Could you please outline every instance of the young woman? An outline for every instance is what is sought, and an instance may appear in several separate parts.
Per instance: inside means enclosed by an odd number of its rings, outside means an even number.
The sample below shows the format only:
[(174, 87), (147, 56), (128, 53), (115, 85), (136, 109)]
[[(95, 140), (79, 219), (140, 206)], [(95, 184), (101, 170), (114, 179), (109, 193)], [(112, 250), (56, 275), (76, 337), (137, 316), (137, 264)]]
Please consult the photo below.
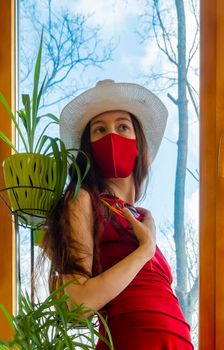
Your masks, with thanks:
[[(50, 285), (51, 289), (55, 288), (55, 281), (59, 279), (64, 282), (75, 277), (75, 281), (66, 288), (69, 298), (69, 308), (76, 303), (83, 303), (89, 308), (102, 311), (106, 316), (116, 350), (193, 350), (189, 326), (185, 320), (178, 301), (171, 288), (172, 278), (169, 265), (156, 244), (156, 228), (151, 212), (135, 206), (136, 201), (143, 195), (143, 187), (147, 182), (148, 169), (151, 165), (159, 148), (164, 132), (167, 120), (167, 110), (161, 101), (147, 89), (136, 84), (124, 83), (116, 83), (111, 80), (104, 80), (77, 97), (64, 107), (60, 120), (60, 134), (68, 148), (80, 148), (89, 156), (91, 168), (75, 201), (72, 201), (76, 183), (75, 173), (71, 167), (71, 179), (65, 195), (49, 218), (43, 243), (45, 250), (51, 258)], [(76, 158), (82, 173), (85, 168), (85, 159), (81, 153)], [(97, 350), (106, 350), (107, 346), (99, 340)], [(100, 326), (102, 334), (104, 328)]]

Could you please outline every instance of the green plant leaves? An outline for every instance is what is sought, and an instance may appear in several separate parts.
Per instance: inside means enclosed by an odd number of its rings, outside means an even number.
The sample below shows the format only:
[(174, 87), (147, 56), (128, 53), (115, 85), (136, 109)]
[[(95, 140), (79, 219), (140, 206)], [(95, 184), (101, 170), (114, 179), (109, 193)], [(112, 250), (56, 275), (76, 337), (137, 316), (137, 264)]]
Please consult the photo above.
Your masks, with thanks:
[(11, 142), (7, 136), (5, 136), (5, 135), (1, 130), (0, 133), (0, 138), (10, 147), (17, 153), (17, 151), (15, 147)]
[(30, 132), (31, 126), (30, 120), (31, 112), (31, 105), (30, 96), (27, 94), (22, 94), (22, 100), (25, 110), (24, 114), (23, 112), (24, 120), (24, 125), (28, 133)]
[[(35, 64), (33, 84), (32, 101), (29, 94), (22, 94), (22, 100), (23, 108), (16, 112), (19, 118), (22, 123), (25, 130), (25, 135), (11, 109), (4, 96), (0, 92), (0, 100), (5, 107), (10, 117), (13, 122), (18, 133), (21, 139), (26, 152), (29, 153), (41, 153), (45, 155), (46, 151), (43, 146), (46, 144), (46, 141), (43, 142), (42, 140), (47, 129), (53, 122), (57, 124), (59, 123), (59, 119), (51, 113), (46, 113), (42, 116), (38, 116), (40, 103), (42, 97), (44, 92), (47, 74), (45, 76), (41, 85), (40, 89), (38, 91), (40, 78), (41, 62), (42, 51), (43, 41), (43, 29), (42, 29), (39, 48)], [(48, 118), (49, 120), (44, 129), (41, 133), (41, 135), (37, 138), (37, 127), (39, 123), (42, 118)], [(1, 130), (0, 136), (5, 143), (10, 147), (17, 153), (19, 152), (16, 148), (3, 132)], [(41, 144), (41, 147), (38, 146)]]
[(38, 96), (38, 90), (40, 74), (41, 60), (42, 51), (43, 33), (43, 28), (42, 30), (39, 49), (36, 61), (34, 73), (33, 96), (32, 94), (32, 128), (34, 127), (35, 123), (35, 119), (37, 115), (38, 109), (38, 100), (40, 100), (40, 96)]
[(14, 330), (15, 330), (12, 318), (11, 317), (7, 311), (3, 304), (0, 304), (0, 309), (2, 309), (2, 310), (10, 324), (13, 329)]
[[(7, 111), (17, 130), (27, 152), (28, 152), (28, 148), (25, 139), (21, 130), (18, 123), (17, 124), (16, 118), (13, 113), (8, 103), (2, 93), (0, 93), (0, 100), (3, 104)], [(10, 140), (3, 134), (2, 130), (1, 133), (1, 137), (17, 154), (18, 152), (12, 144)], [(7, 139), (9, 140), (7, 141), (6, 141)]]
[[(19, 314), (11, 318), (7, 313), (4, 307), (1, 306), (14, 330), (14, 336), (11, 342), (10, 341), (0, 340), (0, 350), (10, 348), (23, 350), (56, 349), (66, 350), (70, 349), (85, 350), (95, 349), (97, 338), (100, 338), (107, 343), (109, 349), (114, 350), (112, 339), (107, 324), (101, 314), (85, 307), (84, 305), (80, 304), (75, 305), (73, 309), (69, 310), (66, 303), (68, 299), (68, 295), (63, 293), (64, 288), (73, 281), (69, 281), (50, 294), (43, 302), (32, 305), (31, 301), (27, 293), (20, 293), (19, 298)], [(100, 334), (96, 326), (88, 316), (90, 313), (96, 315), (93, 317), (98, 317), (104, 325), (107, 335), (107, 339)]]
[(43, 115), (38, 117), (40, 119), (45, 117), (49, 117), (48, 118), (53, 120), (54, 121), (58, 124), (59, 124), (59, 118), (58, 118), (54, 115), (51, 113), (47, 113)]
[[(46, 77), (47, 79), (47, 74), (46, 74), (43, 81), (40, 89), (38, 93), (36, 104), (36, 111), (38, 111), (41, 98), (43, 94), (43, 91), (45, 87)], [(42, 50), (42, 40), (41, 43), (40, 47)], [(41, 55), (40, 58), (41, 60)], [(39, 80), (39, 75), (38, 78)], [(37, 116), (37, 113), (36, 114)]]

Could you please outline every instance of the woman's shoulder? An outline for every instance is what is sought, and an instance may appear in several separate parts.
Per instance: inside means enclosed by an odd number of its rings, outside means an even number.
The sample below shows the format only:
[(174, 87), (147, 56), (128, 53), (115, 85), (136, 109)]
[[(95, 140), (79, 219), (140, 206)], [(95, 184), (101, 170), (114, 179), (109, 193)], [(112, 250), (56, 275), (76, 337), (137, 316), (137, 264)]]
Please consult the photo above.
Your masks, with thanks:
[(74, 198), (70, 198), (68, 201), (68, 208), (71, 210), (81, 211), (83, 213), (90, 212), (88, 213), (92, 212), (92, 194), (87, 190), (83, 188), (80, 188), (80, 189), (77, 196)]
[[(85, 238), (88, 231), (92, 235), (95, 219), (95, 217), (89, 192), (82, 188), (81, 188), (78, 194), (75, 199), (69, 199), (68, 204), (68, 215), (70, 223), (72, 230), (74, 227), (77, 236), (77, 232), (86, 232), (85, 236)], [(79, 235), (83, 237), (83, 234), (79, 234)]]

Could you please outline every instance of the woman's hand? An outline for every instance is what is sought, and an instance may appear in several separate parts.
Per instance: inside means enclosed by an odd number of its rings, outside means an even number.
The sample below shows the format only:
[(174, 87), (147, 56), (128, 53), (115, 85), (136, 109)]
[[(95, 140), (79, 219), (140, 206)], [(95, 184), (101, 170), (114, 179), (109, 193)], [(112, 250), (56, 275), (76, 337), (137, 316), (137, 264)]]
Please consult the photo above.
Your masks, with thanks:
[(142, 221), (137, 220), (134, 216), (130, 211), (129, 209), (124, 207), (122, 211), (125, 217), (130, 223), (132, 226), (134, 232), (139, 242), (139, 246), (140, 246), (146, 250), (146, 253), (148, 253), (149, 259), (154, 255), (156, 247), (156, 228), (155, 223), (150, 211), (147, 210), (142, 208), (137, 208), (140, 213), (143, 214), (144, 217)]

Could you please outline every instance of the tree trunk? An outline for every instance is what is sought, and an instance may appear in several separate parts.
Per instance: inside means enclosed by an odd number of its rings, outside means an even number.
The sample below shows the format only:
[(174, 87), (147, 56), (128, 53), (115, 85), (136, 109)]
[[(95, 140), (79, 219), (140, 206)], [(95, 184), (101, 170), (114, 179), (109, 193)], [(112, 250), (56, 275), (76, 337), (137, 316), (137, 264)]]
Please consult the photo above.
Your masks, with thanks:
[(178, 99), (177, 103), (178, 107), (179, 127), (179, 132), (177, 146), (177, 159), (175, 185), (174, 210), (174, 237), (176, 249), (176, 268), (177, 278), (176, 293), (178, 297), (185, 316), (190, 323), (191, 313), (188, 312), (187, 273), (187, 263), (184, 221), (185, 188), (187, 162), (188, 140), (188, 112), (187, 89), (186, 53), (186, 32), (185, 13), (183, 0), (175, 0), (177, 14), (178, 32)]

